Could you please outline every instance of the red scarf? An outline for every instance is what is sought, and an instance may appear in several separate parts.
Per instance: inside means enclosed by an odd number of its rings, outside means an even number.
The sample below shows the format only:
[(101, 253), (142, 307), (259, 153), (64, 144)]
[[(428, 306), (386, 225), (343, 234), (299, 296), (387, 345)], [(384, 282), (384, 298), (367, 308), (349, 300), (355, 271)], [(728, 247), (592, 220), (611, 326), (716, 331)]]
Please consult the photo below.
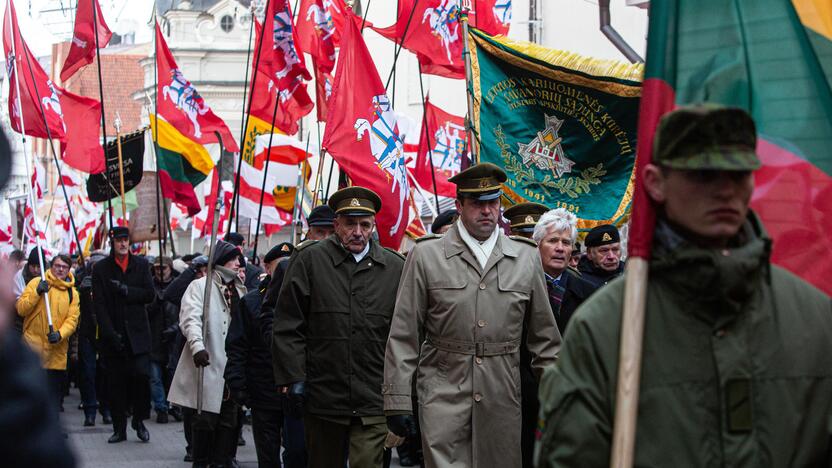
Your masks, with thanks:
[(119, 260), (119, 257), (116, 255), (114, 255), (114, 259), (116, 264), (120, 267), (123, 273), (126, 273), (126, 270), (128, 266), (129, 260), (129, 254), (125, 256), (124, 255), (123, 260)]

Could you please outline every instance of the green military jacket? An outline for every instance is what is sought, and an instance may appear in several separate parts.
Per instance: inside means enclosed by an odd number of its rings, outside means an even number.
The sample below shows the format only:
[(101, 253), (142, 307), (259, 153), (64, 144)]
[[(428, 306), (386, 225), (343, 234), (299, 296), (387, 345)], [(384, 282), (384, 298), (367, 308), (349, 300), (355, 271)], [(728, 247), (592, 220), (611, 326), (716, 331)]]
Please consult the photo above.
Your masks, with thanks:
[[(832, 302), (828, 296), (789, 273), (769, 264), (770, 244), (753, 214), (745, 226), (738, 246), (722, 250), (708, 250), (691, 247), (663, 223), (658, 229), (650, 267), (634, 467), (783, 467), (832, 466)], [(574, 314), (557, 365), (545, 373), (540, 387), (541, 418), (545, 428), (538, 446), (539, 467), (608, 467), (614, 418), (624, 280), (619, 279), (595, 293)]]
[(383, 377), (385, 348), (404, 259), (400, 254), (384, 248), (372, 239), (369, 253), (357, 264), (351, 253), (342, 247), (337, 237), (333, 235), (323, 241), (308, 243), (297, 250), (290, 261), (275, 309), (272, 349), (275, 383), (279, 386), (301, 381), (306, 381), (307, 408), (310, 413), (323, 416), (379, 416), (383, 414), (381, 390)]

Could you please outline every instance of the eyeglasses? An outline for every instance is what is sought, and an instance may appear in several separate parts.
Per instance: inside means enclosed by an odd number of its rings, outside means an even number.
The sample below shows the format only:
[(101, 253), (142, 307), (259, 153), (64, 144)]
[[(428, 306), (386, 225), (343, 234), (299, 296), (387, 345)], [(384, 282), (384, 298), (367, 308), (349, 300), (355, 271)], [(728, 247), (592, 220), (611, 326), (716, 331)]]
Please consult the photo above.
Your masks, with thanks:
[(70, 267), (68, 265), (60, 264), (53, 264), (52, 267), (53, 269), (58, 270), (68, 270)]

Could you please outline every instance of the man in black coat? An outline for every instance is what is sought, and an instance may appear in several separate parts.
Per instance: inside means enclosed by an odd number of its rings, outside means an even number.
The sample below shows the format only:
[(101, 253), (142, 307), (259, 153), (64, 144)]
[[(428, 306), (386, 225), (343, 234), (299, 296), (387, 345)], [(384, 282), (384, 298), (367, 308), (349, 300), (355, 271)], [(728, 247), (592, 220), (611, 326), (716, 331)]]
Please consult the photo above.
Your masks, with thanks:
[(76, 271), (75, 275), (76, 285), (80, 299), (80, 321), (77, 334), (78, 338), (79, 370), (79, 386), (85, 417), (84, 426), (95, 426), (96, 410), (100, 411), (104, 424), (112, 424), (106, 387), (106, 376), (98, 362), (96, 342), (97, 326), (92, 295), (92, 269), (95, 263), (107, 256), (100, 253), (93, 253), (89, 257), (85, 266)]
[(149, 433), (142, 422), (150, 416), (150, 395), (148, 378), (150, 371), (151, 332), (145, 306), (154, 300), (155, 294), (149, 264), (145, 259), (131, 254), (129, 247), (129, 230), (123, 227), (115, 227), (110, 230), (112, 249), (110, 256), (95, 264), (92, 274), (92, 283), (95, 312), (99, 328), (99, 349), (107, 371), (114, 433), (107, 442), (114, 443), (126, 440), (126, 410), (132, 407), (133, 416), (132, 427), (143, 442), (149, 441)]
[(620, 242), (620, 235), (618, 229), (612, 225), (602, 225), (594, 228), (586, 235), (585, 244), (587, 248), (586, 256), (581, 259), (578, 266), (584, 280), (588, 281), (597, 289), (603, 286), (623, 273), (625, 264), (621, 259), (622, 252)]
[(232, 318), (226, 340), (227, 361), (224, 373), (225, 381), (231, 392), (232, 397), (240, 406), (244, 405), (252, 409), (252, 428), (259, 466), (263, 468), (280, 466), (280, 450), (281, 430), (283, 425), (282, 398), (276, 390), (271, 361), (271, 342), (264, 340), (258, 329), (258, 318), (260, 314), (263, 297), (271, 279), (271, 275), (280, 260), (289, 256), (294, 249), (290, 243), (282, 243), (272, 248), (263, 259), (268, 276), (262, 280), (259, 287), (245, 295), (241, 301), (239, 311), (232, 311)]
[(152, 263), (154, 289), (155, 295), (153, 302), (147, 307), (149, 323), (151, 330), (151, 364), (150, 387), (152, 403), (157, 415), (156, 422), (162, 424), (168, 423), (168, 412), (170, 407), (166, 397), (173, 374), (168, 371), (168, 362), (178, 329), (179, 308), (168, 302), (163, 300), (164, 291), (178, 274), (173, 268), (172, 258), (165, 256), (159, 256)]

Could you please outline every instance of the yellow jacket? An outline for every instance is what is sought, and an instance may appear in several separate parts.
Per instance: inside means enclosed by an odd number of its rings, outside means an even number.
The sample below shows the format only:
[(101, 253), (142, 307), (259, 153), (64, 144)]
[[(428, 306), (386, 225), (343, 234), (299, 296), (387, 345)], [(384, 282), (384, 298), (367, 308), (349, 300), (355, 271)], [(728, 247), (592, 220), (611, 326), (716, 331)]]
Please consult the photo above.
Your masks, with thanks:
[(18, 314), (24, 318), (23, 331), (24, 339), (34, 350), (40, 354), (44, 368), (56, 370), (66, 370), (67, 358), (68, 339), (75, 331), (78, 324), (80, 313), (80, 300), (78, 292), (74, 287), (74, 277), (70, 272), (65, 281), (60, 280), (53, 275), (51, 271), (47, 270), (46, 279), (50, 285), (48, 293), (52, 319), (54, 329), (60, 332), (61, 341), (54, 345), (49, 343), (47, 337), (49, 330), (45, 307), (45, 302), (36, 290), (41, 278), (37, 277), (31, 280), (27, 285), (18, 300), (16, 306)]

